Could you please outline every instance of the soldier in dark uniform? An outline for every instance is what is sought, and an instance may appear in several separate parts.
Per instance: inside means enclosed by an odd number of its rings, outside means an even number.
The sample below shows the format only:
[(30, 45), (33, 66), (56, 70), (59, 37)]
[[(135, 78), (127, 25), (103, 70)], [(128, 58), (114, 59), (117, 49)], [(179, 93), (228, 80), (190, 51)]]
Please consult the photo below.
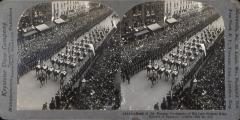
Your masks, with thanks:
[(58, 92), (55, 97), (56, 105), (56, 109), (60, 109), (60, 97)]
[(168, 107), (167, 106), (166, 103), (167, 105), (165, 98), (163, 98), (163, 102), (161, 104), (161, 109), (164, 110)]
[(154, 106), (154, 110), (159, 110), (159, 103), (157, 102)]
[(171, 97), (169, 93), (167, 96), (167, 104), (169, 110), (170, 108), (171, 110), (172, 104), (171, 100), (172, 102)]
[(129, 74), (126, 74), (126, 78), (128, 82), (129, 85), (130, 83), (130, 78)]
[(53, 97), (52, 98), (52, 99), (49, 105), (49, 109), (52, 110), (56, 109), (55, 108), (55, 101)]
[(44, 105), (43, 103), (42, 110), (47, 110), (47, 101)]

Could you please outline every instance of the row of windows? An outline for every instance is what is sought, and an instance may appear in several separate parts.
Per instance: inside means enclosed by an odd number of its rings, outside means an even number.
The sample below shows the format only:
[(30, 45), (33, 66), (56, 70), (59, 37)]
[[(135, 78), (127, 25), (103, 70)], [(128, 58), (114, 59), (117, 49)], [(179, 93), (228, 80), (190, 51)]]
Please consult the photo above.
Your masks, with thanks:
[(69, 9), (74, 9), (85, 6), (85, 4), (82, 4), (78, 2), (73, 2), (69, 4), (65, 2), (63, 3), (53, 3), (53, 8), (55, 9), (59, 9), (59, 7), (62, 8), (66, 8), (67, 7)]
[(172, 10), (175, 11), (177, 10), (180, 11), (188, 9), (192, 9), (190, 7), (190, 5), (185, 5), (187, 6), (179, 6), (179, 9), (175, 8), (177, 7), (173, 8), (172, 8), (168, 6), (166, 8), (166, 12), (168, 13), (172, 11)]

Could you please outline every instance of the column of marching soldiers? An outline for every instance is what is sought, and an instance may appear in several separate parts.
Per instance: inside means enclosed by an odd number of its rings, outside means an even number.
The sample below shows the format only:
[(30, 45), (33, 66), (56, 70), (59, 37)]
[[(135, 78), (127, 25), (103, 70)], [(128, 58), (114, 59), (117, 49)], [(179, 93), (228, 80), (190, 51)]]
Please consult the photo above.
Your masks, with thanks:
[(194, 62), (199, 60), (198, 58), (202, 57), (205, 53), (206, 54), (204, 49), (206, 49), (210, 47), (218, 37), (221, 33), (224, 30), (220, 27), (216, 27), (212, 26), (212, 27), (208, 26), (208, 27), (204, 29), (190, 39), (178, 45), (176, 49), (173, 50), (162, 58), (162, 64), (158, 64), (153, 61), (149, 61), (149, 65), (146, 67), (148, 80), (150, 80), (152, 84), (152, 88), (162, 77), (167, 81), (171, 81), (172, 85), (171, 90), (175, 84), (176, 86), (176, 82), (182, 82), (180, 81), (176, 81), (181, 71), (183, 75), (185, 75), (189, 72), (190, 68)]
[(48, 80), (52, 79), (56, 81), (59, 80), (60, 82), (60, 88), (61, 90), (63, 86), (69, 72), (71, 72), (71, 73), (80, 66), (80, 70), (81, 69), (81, 65), (84, 64), (85, 59), (88, 59), (91, 55), (95, 54), (94, 49), (90, 45), (94, 46), (98, 43), (103, 40), (110, 30), (107, 26), (101, 27), (103, 26), (99, 27), (94, 28), (91, 32), (90, 32), (84, 35), (84, 38), (80, 41), (76, 40), (72, 43), (68, 43), (66, 47), (61, 52), (56, 54), (56, 55), (51, 57), (50, 62), (50, 64), (47, 64), (47, 62), (43, 63), (43, 61), (39, 61), (38, 64), (35, 69), (36, 71), (36, 76), (38, 81), (39, 79), (40, 83), (40, 87), (46, 85), (47, 81)]

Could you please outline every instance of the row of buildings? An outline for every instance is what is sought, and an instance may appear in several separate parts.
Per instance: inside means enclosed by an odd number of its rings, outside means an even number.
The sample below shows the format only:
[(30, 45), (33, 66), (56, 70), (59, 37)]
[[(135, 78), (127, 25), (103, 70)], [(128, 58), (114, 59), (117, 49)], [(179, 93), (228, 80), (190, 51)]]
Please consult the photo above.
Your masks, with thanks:
[(140, 31), (145, 27), (152, 24), (157, 23), (161, 25), (164, 25), (167, 19), (174, 19), (177, 17), (175, 16), (180, 16), (185, 15), (192, 12), (199, 11), (203, 8), (203, 4), (199, 2), (192, 1), (186, 0), (167, 0), (163, 1), (160, 1), (150, 2), (142, 4), (137, 5), (134, 7), (129, 11), (124, 16), (121, 23), (121, 30), (123, 35), (130, 33), (133, 31)]
[(72, 16), (74, 16), (76, 14), (81, 14), (83, 12), (88, 12), (90, 8), (89, 1), (52, 1), (52, 5), (51, 3), (52, 9), (52, 20), (59, 18), (60, 18), (61, 15)]
[(199, 2), (192, 1), (186, 0), (166, 0), (164, 4), (165, 5), (164, 9), (165, 17), (166, 19), (171, 18), (176, 14), (184, 14), (197, 10), (201, 10), (201, 9), (203, 6), (203, 4)]
[(88, 12), (90, 9), (99, 5), (98, 3), (91, 3), (88, 1), (84, 1), (68, 0), (64, 1), (58, 0), (53, 0), (50, 2), (44, 2), (36, 5), (36, 6), (26, 9), (22, 15), (20, 19), (19, 26), (21, 28), (25, 28), (33, 26), (36, 26), (43, 23), (56, 20), (57, 19), (64, 17), (64, 18), (68, 17), (72, 17), (79, 14), (86, 12)]
[[(154, 23), (159, 23), (161, 24), (165, 22), (165, 20), (174, 17), (174, 15), (178, 15), (185, 14), (192, 11), (200, 9), (202, 6), (202, 4), (198, 2), (191, 1), (185, 0), (164, 0), (166, 1), (162, 1), (148, 2), (144, 4), (140, 4), (134, 7), (123, 17), (123, 21), (122, 22), (123, 26), (129, 26), (127, 27), (123, 27), (124, 31), (128, 31), (131, 29)], [(100, 6), (100, 4), (87, 1), (68, 0), (64, 1), (58, 0), (52, 0), (51, 2), (47, 3), (43, 3), (36, 5), (36, 6), (26, 10), (21, 17), (19, 25), (19, 27), (24, 28), (29, 27), (33, 25), (34, 26), (44, 23), (47, 21), (53, 21), (59, 18), (70, 17), (84, 12), (88, 12), (91, 8), (98, 6)]]

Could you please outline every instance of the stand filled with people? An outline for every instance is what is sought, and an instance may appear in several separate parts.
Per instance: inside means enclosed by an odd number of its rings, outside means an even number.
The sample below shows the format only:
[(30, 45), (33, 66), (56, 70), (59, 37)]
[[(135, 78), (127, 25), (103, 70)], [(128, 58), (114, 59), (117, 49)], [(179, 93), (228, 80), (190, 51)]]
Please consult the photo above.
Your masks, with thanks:
[[(180, 83), (175, 86), (169, 93), (166, 98), (163, 99), (162, 104), (163, 105), (162, 109), (182, 109), (205, 110), (220, 110), (225, 109), (224, 90), (224, 41), (221, 36), (207, 51), (208, 56), (204, 57), (205, 62), (202, 66), (200, 62), (195, 68), (192, 68), (196, 70), (191, 70), (183, 79)], [(214, 92), (217, 91), (219, 92)]]
[[(56, 105), (61, 107), (54, 108), (57, 109), (61, 109), (66, 110), (70, 109), (95, 110), (118, 109), (120, 106), (120, 89), (118, 89), (115, 85), (115, 76), (119, 68), (120, 64), (120, 49), (118, 43), (110, 44), (110, 46), (107, 46), (102, 53), (88, 70), (84, 73), (82, 78), (82, 74), (76, 73), (77, 76), (74, 78), (64, 86), (63, 85), (63, 89), (59, 90), (55, 97), (59, 98), (58, 102), (53, 100), (53, 101)], [(114, 36), (110, 37), (110, 41), (108, 42), (114, 41), (117, 37), (118, 34), (114, 34)], [(51, 102), (49, 106), (52, 104)], [(75, 81), (80, 81), (78, 82)], [(74, 83), (79, 83), (77, 84)]]
[[(52, 56), (58, 52), (62, 49), (67, 45), (67, 43), (72, 42), (96, 25), (103, 20), (113, 12), (107, 8), (96, 8), (97, 11), (99, 11), (98, 13), (94, 12), (94, 10), (87, 15), (83, 16), (76, 16), (73, 20), (73, 18), (68, 21), (67, 23), (55, 26), (55, 27), (50, 30), (41, 32), (36, 34), (31, 37), (26, 38), (22, 37), (18, 37), (20, 38), (18, 54), (19, 54), (18, 69), (18, 77), (20, 77), (28, 72), (33, 69), (37, 64), (39, 60), (42, 61), (48, 60)], [(88, 22), (83, 22), (83, 21), (87, 21)]]
[[(194, 15), (184, 16), (178, 24), (176, 24), (173, 26), (169, 26), (163, 31), (159, 31), (154, 35), (148, 36), (148, 35), (143, 39), (138, 39), (133, 43), (127, 43), (127, 44), (123, 46), (122, 57), (123, 63), (124, 61), (123, 71), (126, 71), (131, 76), (144, 69), (145, 69), (148, 64), (149, 59), (150, 60), (155, 60), (161, 58), (165, 54), (172, 50), (174, 48), (180, 43), (178, 42), (183, 42), (189, 37), (193, 35), (197, 32), (205, 27), (220, 17), (219, 16), (213, 9), (209, 9), (203, 11), (205, 11), (206, 12), (192, 13)], [(132, 49), (132, 48), (136, 48), (137, 49)], [(213, 13), (211, 14), (208, 13)]]

